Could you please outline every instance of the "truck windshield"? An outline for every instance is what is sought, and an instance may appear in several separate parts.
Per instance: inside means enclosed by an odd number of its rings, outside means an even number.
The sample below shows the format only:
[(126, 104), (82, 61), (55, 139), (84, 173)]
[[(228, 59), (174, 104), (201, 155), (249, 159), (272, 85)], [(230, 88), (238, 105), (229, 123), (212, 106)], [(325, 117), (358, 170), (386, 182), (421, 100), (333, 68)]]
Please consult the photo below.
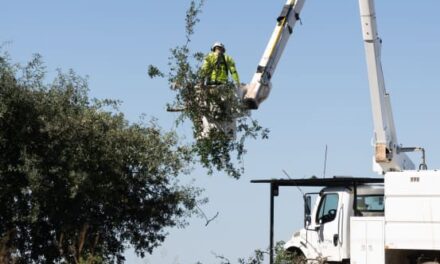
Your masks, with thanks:
[(357, 197), (357, 209), (362, 212), (384, 212), (384, 199), (383, 195), (360, 195), (358, 196)]

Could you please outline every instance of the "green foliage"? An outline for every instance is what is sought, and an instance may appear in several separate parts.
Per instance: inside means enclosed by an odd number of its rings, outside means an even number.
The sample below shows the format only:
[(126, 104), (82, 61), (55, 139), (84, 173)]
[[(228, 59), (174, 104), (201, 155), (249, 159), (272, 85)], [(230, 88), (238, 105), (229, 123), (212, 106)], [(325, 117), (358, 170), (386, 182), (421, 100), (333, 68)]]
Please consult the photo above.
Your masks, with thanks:
[(264, 260), (264, 252), (260, 250), (255, 250), (254, 253), (255, 254), (247, 259), (241, 258), (238, 261), (239, 264), (262, 264)]
[(274, 252), (275, 250), (274, 264), (306, 264), (301, 262), (303, 260), (299, 259), (298, 260), (297, 252), (293, 252), (287, 251), (284, 248), (285, 241), (278, 241), (275, 246)]
[(149, 66), (147, 72), (147, 73), (150, 78), (159, 77), (163, 77), (165, 76), (157, 67), (150, 65)]
[(186, 225), (185, 219), (196, 211), (200, 190), (191, 186), (181, 186), (176, 177), (187, 172), (192, 156), (191, 149), (181, 145), (174, 133), (162, 131), (154, 121), (129, 124), (117, 107), (118, 102), (111, 100), (89, 100), (87, 80), (70, 71), (66, 73), (59, 71), (54, 81), (49, 84), (44, 83), (45, 69), (38, 54), (24, 67), (12, 64), (7, 55), (2, 54), (0, 61), (0, 263), (124, 263), (123, 251), (127, 245), (133, 247), (136, 253), (142, 256), (161, 244), (167, 235), (165, 228)]
[[(295, 253), (284, 250), (284, 246), (285, 242), (284, 241), (280, 241), (276, 243), (274, 250), (274, 264), (305, 264), (302, 259), (298, 259)], [(238, 264), (263, 264), (266, 256), (270, 255), (268, 252), (257, 249), (250, 257), (246, 258), (239, 258), (237, 261)], [(219, 264), (232, 264), (232, 262), (227, 258), (221, 255), (214, 255), (220, 261)], [(197, 262), (197, 264), (201, 264), (203, 263)]]
[[(181, 113), (177, 121), (177, 125), (189, 119), (193, 125), (193, 134), (195, 141), (193, 145), (193, 152), (200, 158), (199, 162), (212, 174), (214, 170), (223, 171), (235, 178), (239, 178), (244, 170), (241, 162), (243, 156), (246, 152), (245, 145), (245, 140), (249, 138), (267, 138), (269, 131), (258, 124), (257, 120), (252, 120), (237, 95), (235, 84), (227, 83), (221, 86), (209, 87), (204, 85), (204, 78), (200, 71), (204, 56), (201, 52), (191, 52), (189, 44), (194, 33), (195, 26), (199, 21), (198, 15), (201, 13), (204, 1), (197, 2), (193, 0), (186, 14), (186, 43), (171, 49), (171, 55), (169, 59), (169, 71), (167, 76), (170, 87), (176, 94), (175, 99), (167, 108), (172, 111), (177, 111)], [(238, 137), (232, 136), (221, 127), (226, 124), (236, 124)], [(150, 77), (163, 76), (157, 67), (150, 65), (148, 71)], [(203, 118), (213, 125), (207, 134), (202, 124)]]

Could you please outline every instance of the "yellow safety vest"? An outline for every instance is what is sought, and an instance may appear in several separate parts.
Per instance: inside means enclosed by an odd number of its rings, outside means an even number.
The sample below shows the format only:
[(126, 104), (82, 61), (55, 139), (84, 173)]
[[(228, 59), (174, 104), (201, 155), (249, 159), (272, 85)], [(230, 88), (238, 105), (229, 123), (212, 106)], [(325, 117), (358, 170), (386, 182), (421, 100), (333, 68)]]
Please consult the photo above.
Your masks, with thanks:
[(210, 52), (205, 58), (201, 70), (203, 77), (208, 79), (208, 84), (225, 84), (228, 80), (228, 75), (230, 71), (232, 78), (236, 84), (240, 83), (234, 60), (229, 56), (225, 54), (218, 54), (214, 52)]

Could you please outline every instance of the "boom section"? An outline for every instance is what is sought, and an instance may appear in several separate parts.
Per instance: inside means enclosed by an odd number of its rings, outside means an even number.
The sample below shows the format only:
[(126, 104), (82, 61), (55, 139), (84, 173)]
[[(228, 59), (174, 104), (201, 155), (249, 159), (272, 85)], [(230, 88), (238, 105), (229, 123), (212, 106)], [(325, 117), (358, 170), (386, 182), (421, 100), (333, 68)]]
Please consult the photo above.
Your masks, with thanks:
[(383, 173), (389, 171), (400, 171), (414, 169), (414, 164), (404, 152), (404, 148), (400, 148), (398, 144), (391, 105), (390, 101), (390, 97), (385, 88), (385, 84), (381, 61), (381, 46), (382, 42), (378, 34), (374, 0), (359, 0), (360, 14), (361, 18), (362, 30), (366, 56), (372, 110), (374, 127), (374, 138), (375, 152), (373, 168), (376, 172)]
[(280, 15), (277, 19), (277, 23), (265, 50), (257, 68), (257, 70), (253, 76), (251, 82), (244, 87), (244, 92), (243, 101), (249, 109), (258, 109), (260, 103), (268, 97), (271, 90), (271, 79), (276, 69), (278, 63), (284, 50), (295, 25), (298, 20), (300, 20), (300, 13), (303, 7), (305, 0), (288, 0), (284, 6)]

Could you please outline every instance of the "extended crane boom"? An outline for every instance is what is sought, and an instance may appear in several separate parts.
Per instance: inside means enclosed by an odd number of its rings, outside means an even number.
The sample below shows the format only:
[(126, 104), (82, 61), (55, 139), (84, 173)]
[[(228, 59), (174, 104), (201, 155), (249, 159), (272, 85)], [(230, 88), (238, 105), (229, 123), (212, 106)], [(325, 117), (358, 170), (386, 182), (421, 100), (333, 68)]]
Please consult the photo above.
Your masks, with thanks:
[(375, 155), (373, 163), (373, 170), (380, 173), (391, 171), (397, 171), (410, 170), (414, 169), (414, 165), (405, 152), (416, 151), (422, 151), (423, 155), (421, 169), (426, 169), (423, 148), (416, 147), (410, 148), (403, 148), (398, 144), (391, 106), (390, 97), (385, 88), (384, 76), (381, 63), (381, 47), (382, 41), (378, 35), (374, 1), (372, 0), (359, 0), (362, 29), (364, 43), (368, 70), (368, 75), (372, 108), (374, 127)]
[(275, 71), (277, 65), (295, 25), (300, 18), (299, 16), (305, 1), (306, 0), (288, 0), (284, 6), (280, 15), (277, 19), (277, 23), (275, 28), (265, 50), (255, 73), (250, 83), (244, 87), (244, 94), (243, 101), (249, 109), (258, 109), (260, 103), (268, 97), (271, 89), (271, 79)]
[[(390, 171), (414, 170), (414, 165), (405, 152), (422, 151), (422, 161), (418, 169), (426, 169), (424, 149), (419, 147), (402, 147), (398, 144), (390, 100), (390, 97), (385, 88), (385, 84), (381, 61), (381, 46), (382, 42), (377, 33), (377, 27), (374, 0), (359, 0), (359, 3), (363, 37), (368, 70), (368, 75), (374, 127), (374, 134), (375, 154), (373, 162), (373, 170), (381, 174)], [(271, 80), (294, 27), (297, 21), (300, 20), (300, 13), (306, 0), (287, 0), (280, 15), (277, 19), (277, 23), (253, 77), (250, 83), (242, 87), (243, 93), (243, 101), (248, 109), (258, 109), (260, 103), (268, 97), (271, 90)]]

